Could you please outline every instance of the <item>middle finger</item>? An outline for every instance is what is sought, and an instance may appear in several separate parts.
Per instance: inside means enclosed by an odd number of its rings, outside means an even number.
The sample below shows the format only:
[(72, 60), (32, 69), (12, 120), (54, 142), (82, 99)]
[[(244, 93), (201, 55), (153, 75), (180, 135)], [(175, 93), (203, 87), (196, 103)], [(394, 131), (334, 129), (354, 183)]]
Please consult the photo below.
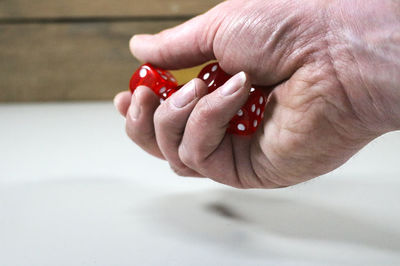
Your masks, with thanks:
[(157, 142), (160, 149), (165, 158), (169, 161), (172, 169), (178, 174), (182, 176), (202, 176), (182, 163), (179, 157), (178, 150), (186, 125), (186, 123), (193, 109), (200, 98), (207, 94), (208, 88), (204, 81), (198, 79), (194, 79), (183, 87), (164, 102), (156, 111), (154, 118), (154, 122)]

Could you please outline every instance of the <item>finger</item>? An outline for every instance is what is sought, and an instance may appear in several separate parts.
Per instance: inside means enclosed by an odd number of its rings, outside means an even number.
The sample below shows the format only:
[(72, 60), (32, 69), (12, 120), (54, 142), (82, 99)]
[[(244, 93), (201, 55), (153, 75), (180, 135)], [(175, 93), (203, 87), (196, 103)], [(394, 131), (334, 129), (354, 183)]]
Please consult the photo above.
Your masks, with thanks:
[[(185, 164), (205, 176), (211, 177), (215, 177), (215, 172), (212, 172), (215, 167), (207, 167), (211, 164), (225, 164), (217, 160), (212, 163), (212, 154), (218, 150), (232, 149), (227, 141), (226, 132), (230, 120), (245, 103), (248, 97), (251, 85), (245, 72), (240, 72), (222, 86), (212, 93), (202, 98), (198, 103), (190, 115), (181, 144), (178, 151), (181, 159)], [(227, 169), (234, 171), (235, 167), (233, 162), (231, 161), (225, 163), (230, 165), (221, 170), (221, 175)], [(227, 154), (231, 154), (232, 150), (223, 150)], [(224, 173), (232, 177), (234, 173)]]
[(132, 38), (130, 42), (130, 48), (133, 55), (143, 62), (150, 62), (162, 68), (171, 69), (184, 68), (194, 66), (208, 61), (214, 59), (213, 47), (213, 43), (216, 31), (219, 24), (220, 17), (214, 15), (215, 12), (209, 12), (196, 17), (180, 25), (170, 29), (165, 30), (155, 35), (137, 35)]
[(198, 79), (194, 79), (183, 87), (164, 102), (156, 111), (154, 120), (158, 146), (163, 154), (170, 164), (172, 169), (178, 174), (182, 176), (202, 176), (188, 167), (179, 159), (178, 150), (185, 128), (186, 124), (190, 114), (198, 101), (208, 92), (208, 88), (204, 81)]
[(153, 117), (156, 110), (160, 103), (159, 97), (150, 89), (143, 86), (138, 86), (132, 96), (131, 104), (128, 110), (126, 118), (126, 131), (129, 137), (138, 145), (147, 152), (154, 156), (159, 158), (164, 159), (163, 155), (158, 147), (155, 136)]
[(132, 95), (130, 91), (124, 91), (119, 93), (114, 97), (114, 101), (113, 101), (116, 108), (120, 113), (121, 115), (125, 117), (129, 108), (131, 101), (131, 99)]

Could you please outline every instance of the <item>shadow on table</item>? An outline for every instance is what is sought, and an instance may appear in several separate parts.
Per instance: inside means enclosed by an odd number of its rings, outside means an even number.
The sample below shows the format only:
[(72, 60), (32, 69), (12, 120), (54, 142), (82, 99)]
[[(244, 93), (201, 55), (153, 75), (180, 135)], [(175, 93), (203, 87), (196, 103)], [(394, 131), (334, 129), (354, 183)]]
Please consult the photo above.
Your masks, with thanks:
[(260, 237), (278, 236), (287, 239), (334, 242), (354, 245), (396, 252), (400, 251), (400, 235), (372, 222), (370, 218), (375, 219), (374, 214), (366, 214), (369, 219), (351, 212), (348, 207), (343, 211), (337, 208), (329, 207), (329, 204), (302, 200), (301, 196), (295, 197), (285, 197), (285, 193), (270, 193), (266, 191), (251, 191), (231, 190), (227, 189), (201, 193), (185, 194), (167, 197), (155, 202), (156, 206), (150, 206), (150, 211), (158, 213), (158, 223), (162, 224), (173, 230), (177, 230), (181, 233), (189, 234), (199, 240), (226, 243), (230, 241), (238, 243), (245, 240), (243, 231), (255, 232)]

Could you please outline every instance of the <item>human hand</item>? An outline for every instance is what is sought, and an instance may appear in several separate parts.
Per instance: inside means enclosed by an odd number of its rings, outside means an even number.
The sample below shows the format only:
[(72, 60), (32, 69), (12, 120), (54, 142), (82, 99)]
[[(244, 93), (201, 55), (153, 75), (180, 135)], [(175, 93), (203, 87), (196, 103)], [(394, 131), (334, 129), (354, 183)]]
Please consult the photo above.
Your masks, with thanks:
[[(126, 118), (127, 132), (131, 139), (149, 153), (167, 160), (175, 171), (181, 176), (203, 176), (231, 186), (242, 188), (272, 188), (290, 186), (331, 171), (341, 165), (371, 140), (386, 132), (400, 128), (400, 82), (399, 23), (400, 3), (392, 0), (314, 1), (251, 0), (247, 1), (233, 0), (224, 2), (208, 12), (172, 29), (167, 30), (155, 35), (138, 35), (131, 39), (131, 51), (139, 59), (167, 69), (177, 69), (197, 65), (216, 58), (224, 70), (230, 74), (240, 73), (214, 92), (207, 95), (207, 87), (201, 80), (195, 79), (160, 105), (159, 100), (149, 88), (139, 87), (132, 97), (128, 91), (115, 96), (116, 107)], [(224, 134), (229, 121), (246, 100), (251, 83), (273, 88), (267, 105), (263, 124), (257, 133), (249, 137), (242, 137)], [(366, 19), (373, 16), (374, 20)]]

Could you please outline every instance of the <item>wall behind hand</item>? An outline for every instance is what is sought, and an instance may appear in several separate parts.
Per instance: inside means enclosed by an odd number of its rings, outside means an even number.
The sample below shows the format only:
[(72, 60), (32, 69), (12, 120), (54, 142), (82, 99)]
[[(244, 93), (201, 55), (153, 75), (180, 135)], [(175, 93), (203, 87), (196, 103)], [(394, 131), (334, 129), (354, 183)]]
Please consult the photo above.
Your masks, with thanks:
[[(139, 64), (130, 54), (128, 44), (130, 37), (138, 33), (155, 33), (178, 24), (196, 15), (204, 12), (222, 0), (105, 0), (65, 0), (2, 0), (0, 4), (0, 102), (53, 101), (86, 100), (111, 100), (118, 91), (127, 90), (130, 76)], [(193, 75), (193, 70), (177, 74), (181, 77)]]

